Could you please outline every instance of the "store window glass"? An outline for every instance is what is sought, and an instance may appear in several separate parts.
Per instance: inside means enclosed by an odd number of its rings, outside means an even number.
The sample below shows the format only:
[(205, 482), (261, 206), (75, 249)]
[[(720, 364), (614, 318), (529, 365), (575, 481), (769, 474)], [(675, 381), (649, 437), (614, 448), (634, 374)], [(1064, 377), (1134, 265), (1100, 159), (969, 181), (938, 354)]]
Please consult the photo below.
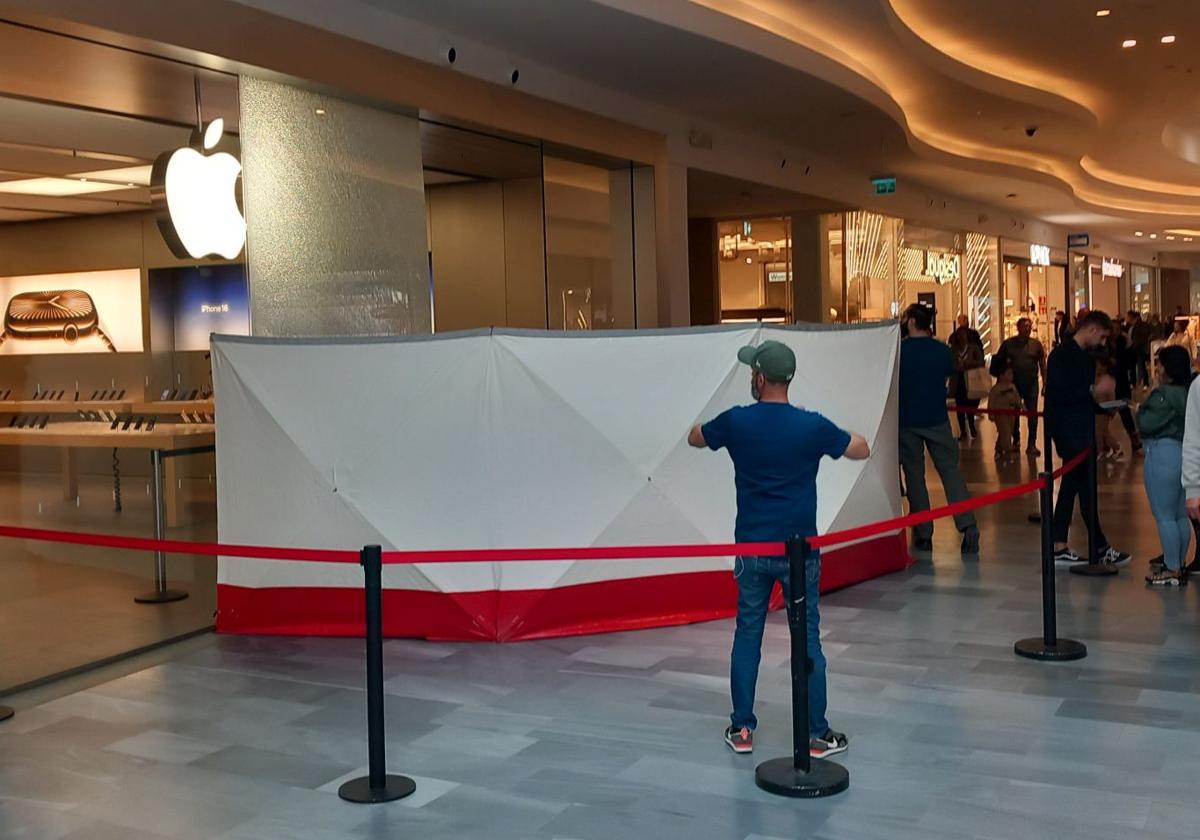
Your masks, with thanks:
[(1145, 318), (1158, 311), (1156, 285), (1154, 281), (1154, 269), (1149, 266), (1134, 264), (1130, 266), (1128, 277), (1129, 285), (1128, 299), (1130, 308), (1138, 312)]
[(895, 224), (897, 248), (897, 298), (901, 309), (915, 303), (923, 303), (935, 309), (935, 335), (947, 338), (953, 330), (956, 318), (963, 313), (963, 241), (961, 235), (908, 222), (897, 220)]
[(844, 250), (846, 285), (846, 309), (848, 322), (884, 320), (898, 317), (901, 307), (897, 286), (895, 244), (898, 220), (865, 211), (850, 211), (845, 214)]
[[(150, 189), (154, 160), (190, 145), (198, 108), (204, 121), (224, 119), (224, 134), (211, 153), (241, 157), (237, 77), (88, 43), (89, 73), (60, 80), (61, 101), (50, 102), (23, 87), (24, 78), (0, 78), (0, 304), (5, 316), (0, 361), (0, 520), (10, 526), (153, 537), (160, 515), (166, 538), (211, 542), (217, 537), (213, 445), (215, 437), (208, 336), (213, 331), (247, 334), (249, 327), (244, 253), (235, 246), (227, 259), (182, 257), (173, 252), (158, 225), (164, 209)], [(0, 693), (201, 630), (214, 623), (216, 558), (169, 554), (161, 587), (157, 586), (154, 555), (104, 548), (5, 540), (0, 568), (0, 635), (12, 641), (0, 656)], [(136, 102), (91, 83), (116, 74), (136, 89), (155, 89), (162, 96)], [(28, 35), (0, 23), (0, 50)], [(240, 203), (240, 181), (221, 181)], [(58, 48), (69, 54), (82, 43), (63, 38)], [(185, 240), (198, 230), (175, 230)], [(159, 460), (156, 482), (151, 458)]]
[(1087, 254), (1070, 253), (1070, 281), (1069, 288), (1070, 298), (1068, 302), (1069, 310), (1068, 314), (1073, 317), (1082, 309), (1089, 306), (1090, 268)]
[(964, 289), (966, 297), (965, 311), (973, 328), (979, 332), (987, 354), (995, 352), (1003, 339), (999, 305), (1001, 300), (998, 256), (999, 246), (997, 238), (976, 233), (966, 233), (965, 238), (965, 268)]
[(792, 245), (790, 220), (787, 216), (720, 221), (717, 226), (719, 256), (718, 265), (722, 323), (749, 321), (788, 323), (792, 322)]
[(543, 159), (547, 293), (549, 328), (568, 330), (631, 328), (636, 324), (633, 168), (627, 165), (613, 168), (582, 161), (546, 155)]
[(827, 250), (825, 269), (826, 301), (828, 305), (827, 320), (832, 323), (843, 323), (847, 322), (846, 299), (846, 284), (843, 239), (844, 233), (844, 218), (842, 213), (822, 215), (821, 224)]

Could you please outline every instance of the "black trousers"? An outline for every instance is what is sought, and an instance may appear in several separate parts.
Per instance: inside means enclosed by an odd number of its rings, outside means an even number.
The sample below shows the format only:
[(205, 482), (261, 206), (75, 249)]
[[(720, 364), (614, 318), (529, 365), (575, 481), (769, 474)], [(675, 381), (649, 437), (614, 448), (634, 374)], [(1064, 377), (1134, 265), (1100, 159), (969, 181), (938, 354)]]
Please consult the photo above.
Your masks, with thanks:
[[(1096, 466), (1096, 455), (1094, 451), (1083, 464), (1062, 476), (1058, 497), (1055, 504), (1052, 523), (1053, 538), (1056, 543), (1067, 543), (1077, 496), (1080, 503), (1082, 515), (1086, 521), (1093, 499), (1093, 477)], [(1090, 441), (1070, 438), (1056, 438), (1054, 442), (1059, 455), (1064, 463), (1090, 447)], [(1101, 527), (1097, 513), (1095, 550), (1102, 551), (1109, 546)]]
[[(1031, 411), (1037, 411), (1039, 392), (1039, 379), (1035, 378), (1032, 382), (1015, 383), (1026, 410)], [(1038, 418), (1030, 415), (1027, 419), (1028, 440), (1030, 445), (1037, 446)], [(1016, 417), (1013, 424), (1013, 441), (1019, 447), (1021, 439), (1020, 426), (1020, 418)]]

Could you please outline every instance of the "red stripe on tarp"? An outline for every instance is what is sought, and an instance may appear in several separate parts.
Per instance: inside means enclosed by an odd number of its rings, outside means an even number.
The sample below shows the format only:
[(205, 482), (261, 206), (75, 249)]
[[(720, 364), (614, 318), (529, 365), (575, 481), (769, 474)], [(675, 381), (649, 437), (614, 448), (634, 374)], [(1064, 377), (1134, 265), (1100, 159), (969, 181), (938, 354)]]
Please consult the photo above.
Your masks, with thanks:
[[(415, 637), (436, 640), (513, 641), (648, 628), (731, 617), (736, 611), (736, 584), (730, 570), (677, 573), (579, 584), (540, 590), (491, 590), (457, 593), (384, 588), (382, 595), (384, 634), (389, 637)], [(218, 583), (217, 632), (274, 635), (315, 635), (363, 637), (364, 597), (361, 587), (245, 587)], [(827, 592), (906, 568), (911, 563), (903, 533), (822, 553), (821, 592)], [(778, 588), (772, 599), (773, 608), (783, 605)]]

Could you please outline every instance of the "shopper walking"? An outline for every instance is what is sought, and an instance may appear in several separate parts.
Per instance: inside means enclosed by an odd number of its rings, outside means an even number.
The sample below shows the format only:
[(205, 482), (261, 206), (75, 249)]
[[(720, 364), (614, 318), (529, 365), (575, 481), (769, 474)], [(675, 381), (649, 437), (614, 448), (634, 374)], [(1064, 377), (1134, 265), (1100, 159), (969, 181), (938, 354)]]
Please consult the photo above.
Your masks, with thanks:
[(1142, 444), (1130, 405), (1133, 399), (1132, 386), (1134, 355), (1128, 338), (1122, 330), (1119, 324), (1114, 323), (1108, 344), (1108, 357), (1109, 371), (1113, 377), (1115, 388), (1115, 398), (1124, 403), (1117, 411), (1130, 442), (1132, 455), (1137, 455), (1142, 453)]
[[(796, 369), (795, 355), (787, 345), (771, 340), (739, 350), (738, 360), (750, 367), (753, 404), (728, 410), (706, 423), (691, 428), (687, 442), (695, 448), (727, 449), (734, 465), (737, 496), (736, 541), (741, 542), (777, 541), (816, 535), (817, 488), (816, 479), (822, 457), (862, 460), (870, 456), (869, 446), (862, 436), (844, 431), (819, 414), (794, 407), (789, 403), (788, 388)], [(804, 581), (790, 581), (789, 559), (775, 556), (736, 557), (733, 573), (738, 585), (737, 619), (731, 658), (730, 678), (733, 713), (723, 738), (734, 753), (752, 753), (756, 720), (754, 704), (763, 635), (772, 588), (778, 580), (787, 599), (791, 585), (804, 585), (807, 604), (807, 651), (812, 664), (808, 679), (810, 752), (816, 758), (842, 752), (848, 748), (848, 737), (831, 729), (827, 720), (826, 660), (821, 649), (818, 606), (820, 571), (819, 554), (814, 551), (807, 561)]]
[(1146, 451), (1143, 473), (1144, 484), (1163, 550), (1162, 567), (1153, 568), (1145, 580), (1155, 586), (1181, 586), (1187, 583), (1186, 562), (1192, 531), (1188, 517), (1182, 480), (1183, 444), (1189, 388), (1195, 376), (1190, 359), (1184, 349), (1170, 346), (1160, 349), (1154, 364), (1156, 386), (1139, 409), (1137, 420)]
[[(1032, 336), (1033, 325), (1031, 319), (1022, 317), (1017, 323), (1018, 335), (1005, 340), (1001, 345), (998, 352), (1006, 366), (1011, 366), (1014, 376), (1014, 383), (1023, 400), (1026, 410), (1037, 412), (1040, 389), (1040, 380), (1044, 380), (1046, 375), (1046, 353), (1041, 342)], [(1032, 413), (1027, 418), (1028, 444), (1025, 452), (1034, 457), (1041, 455), (1037, 445), (1038, 418)], [(1014, 444), (1020, 448), (1020, 423), (1014, 423)]]
[[(973, 410), (979, 407), (983, 395), (972, 398), (971, 380), (971, 370), (982, 370), (985, 366), (984, 346), (979, 333), (970, 327), (967, 315), (960, 315), (957, 322), (957, 329), (950, 335), (949, 345), (954, 357), (957, 370), (954, 389), (956, 406)], [(967, 412), (957, 412), (957, 419), (960, 440), (970, 440), (978, 437), (975, 414)]]
[[(910, 512), (914, 513), (931, 509), (925, 474), (925, 453), (927, 448), (941, 480), (948, 500), (953, 503), (969, 499), (969, 493), (959, 469), (959, 452), (951, 431), (946, 405), (946, 383), (955, 373), (955, 365), (950, 348), (932, 337), (933, 312), (928, 306), (913, 304), (904, 312), (909, 334), (901, 343), (899, 394), (899, 456), (907, 490)], [(956, 527), (962, 535), (961, 552), (968, 555), (977, 554), (979, 549), (979, 533), (974, 514), (968, 512), (954, 516)], [(913, 528), (913, 547), (922, 551), (932, 551), (933, 523), (924, 523)]]
[[(1102, 348), (1111, 332), (1112, 320), (1102, 311), (1092, 311), (1079, 318), (1073, 337), (1052, 352), (1049, 358), (1046, 391), (1046, 422), (1060, 458), (1065, 462), (1090, 449), (1095, 431), (1095, 416), (1099, 408), (1093, 398), (1092, 390), (1095, 382), (1095, 363), (1090, 351)], [(1077, 563), (1083, 559), (1068, 546), (1069, 532), (1077, 497), (1086, 518), (1092, 506), (1093, 484), (1088, 469), (1076, 468), (1063, 476), (1053, 518), (1055, 561), (1059, 563)], [(1096, 530), (1096, 561), (1113, 565), (1128, 563), (1130, 556), (1110, 546), (1103, 532), (1097, 513)], [(1095, 470), (1096, 454), (1093, 449), (1088, 459), (1090, 469)]]
[(1134, 363), (1132, 374), (1132, 379), (1135, 386), (1148, 387), (1150, 383), (1151, 342), (1153, 335), (1153, 327), (1145, 321), (1137, 310), (1129, 310), (1126, 315), (1129, 341)]

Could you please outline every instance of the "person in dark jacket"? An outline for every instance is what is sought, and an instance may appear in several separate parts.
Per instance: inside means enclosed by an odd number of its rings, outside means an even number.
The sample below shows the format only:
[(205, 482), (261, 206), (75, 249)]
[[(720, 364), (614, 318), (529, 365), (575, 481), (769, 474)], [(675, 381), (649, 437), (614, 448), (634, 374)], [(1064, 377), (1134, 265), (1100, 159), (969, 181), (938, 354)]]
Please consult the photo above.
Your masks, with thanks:
[(1135, 364), (1135, 355), (1131, 348), (1129, 340), (1118, 324), (1114, 323), (1107, 346), (1109, 357), (1110, 371), (1116, 383), (1116, 399), (1126, 401), (1126, 405), (1118, 410), (1122, 424), (1130, 440), (1131, 450), (1134, 455), (1142, 454), (1142, 445), (1132, 412), (1128, 404), (1132, 399), (1132, 375)]
[[(955, 401), (957, 406), (976, 410), (980, 406), (981, 399), (969, 399), (968, 382), (968, 371), (975, 369), (982, 369), (985, 365), (984, 347), (980, 334), (970, 326), (966, 315), (959, 315), (957, 322), (957, 329), (951, 334), (948, 344), (954, 356), (957, 373), (955, 377)], [(960, 440), (968, 440), (978, 437), (975, 414), (959, 412), (957, 418)]]
[(1131, 377), (1135, 385), (1149, 386), (1150, 382), (1149, 373), (1151, 354), (1151, 343), (1153, 336), (1153, 327), (1135, 310), (1130, 310), (1127, 314), (1127, 323), (1130, 346), (1134, 360), (1134, 366)]
[(1154, 364), (1157, 386), (1140, 407), (1137, 420), (1146, 448), (1146, 459), (1143, 471), (1144, 484), (1163, 550), (1161, 565), (1152, 564), (1151, 573), (1146, 579), (1149, 584), (1159, 586), (1184, 586), (1187, 582), (1186, 559), (1193, 529), (1187, 515), (1182, 478), (1182, 443), (1184, 434), (1188, 391), (1195, 375), (1187, 351), (1180, 347), (1169, 346), (1160, 349)]
[[(1095, 470), (1094, 434), (1096, 413), (1100, 410), (1092, 395), (1095, 378), (1095, 364), (1091, 352), (1103, 347), (1112, 331), (1112, 322), (1108, 315), (1099, 311), (1091, 311), (1079, 318), (1072, 337), (1051, 353), (1048, 364), (1045, 406), (1045, 420), (1059, 456), (1065, 462), (1093, 447), (1087, 467), (1074, 469), (1063, 476), (1053, 518), (1055, 563), (1078, 563), (1083, 559), (1069, 547), (1068, 538), (1077, 496), (1085, 516), (1091, 507), (1093, 490), (1089, 470)], [(1093, 560), (1112, 565), (1129, 563), (1131, 557), (1109, 545), (1098, 520), (1096, 521), (1097, 555)]]

